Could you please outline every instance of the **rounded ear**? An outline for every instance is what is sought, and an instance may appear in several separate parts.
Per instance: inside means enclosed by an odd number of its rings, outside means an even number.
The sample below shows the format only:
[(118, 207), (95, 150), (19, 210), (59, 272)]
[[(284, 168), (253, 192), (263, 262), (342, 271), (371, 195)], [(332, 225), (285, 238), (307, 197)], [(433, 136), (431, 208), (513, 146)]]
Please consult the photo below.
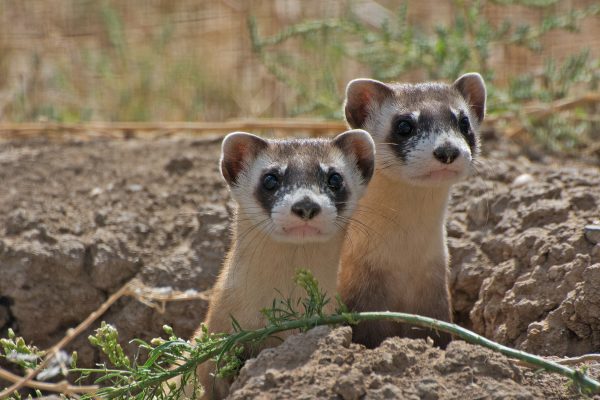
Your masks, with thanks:
[(369, 182), (374, 172), (375, 164), (375, 144), (370, 134), (363, 130), (358, 129), (354, 130), (351, 130), (338, 135), (333, 140), (333, 144), (342, 150), (344, 153), (354, 157), (357, 166), (365, 183)]
[(456, 88), (467, 101), (470, 107), (477, 117), (480, 124), (483, 120), (485, 115), (486, 103), (486, 91), (485, 82), (479, 73), (467, 73), (458, 78), (454, 83), (452, 87)]
[(344, 106), (346, 119), (351, 128), (360, 128), (364, 126), (364, 123), (372, 109), (371, 107), (379, 106), (387, 97), (393, 96), (393, 90), (387, 85), (376, 80), (362, 78), (353, 80), (347, 85), (346, 92), (346, 97)]
[(236, 184), (239, 174), (257, 157), (258, 153), (268, 147), (269, 142), (255, 135), (243, 132), (234, 132), (227, 135), (222, 142), (222, 147), (220, 163), (221, 171), (224, 178), (229, 185)]

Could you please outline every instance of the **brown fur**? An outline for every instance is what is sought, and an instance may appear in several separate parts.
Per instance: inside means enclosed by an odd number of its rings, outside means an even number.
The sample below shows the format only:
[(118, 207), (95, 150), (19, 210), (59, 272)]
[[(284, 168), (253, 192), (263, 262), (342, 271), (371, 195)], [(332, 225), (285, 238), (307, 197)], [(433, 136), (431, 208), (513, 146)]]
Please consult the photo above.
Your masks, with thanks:
[[(451, 185), (467, 176), (479, 147), (478, 130), (485, 114), (486, 91), (484, 82), (479, 74), (471, 73), (462, 76), (451, 85), (442, 83), (388, 84), (368, 79), (358, 79), (350, 82), (346, 90), (345, 112), (347, 121), (351, 127), (366, 129), (372, 136), (377, 146), (376, 171), (365, 196), (361, 199), (349, 228), (349, 233), (342, 254), (338, 288), (342, 299), (352, 311), (392, 311), (418, 314), (450, 322), (452, 314), (448, 282), (448, 253), (445, 228), (447, 206)], [(362, 322), (354, 327), (353, 337), (358, 342), (374, 348), (387, 337), (396, 335), (415, 338), (432, 337), (436, 346), (445, 347), (451, 339), (451, 335), (392, 322)], [(452, 172), (447, 179), (428, 181), (439, 168), (450, 168)], [(440, 156), (441, 149), (452, 149), (454, 156), (445, 158)]]
[[(349, 309), (357, 312), (368, 311), (380, 311), (387, 310), (417, 314), (451, 322), (452, 320), (450, 295), (447, 285), (447, 279), (438, 282), (438, 287), (422, 287), (423, 297), (416, 302), (412, 299), (407, 298), (401, 290), (394, 290), (394, 280), (390, 279), (390, 274), (381, 269), (376, 269), (367, 263), (359, 261), (347, 252), (342, 255), (342, 263), (344, 267), (340, 273), (339, 284), (340, 295)], [(399, 323), (391, 321), (365, 321), (353, 326), (353, 341), (364, 345), (369, 348), (378, 347), (385, 338), (396, 336), (414, 338), (423, 338), (432, 337), (435, 345), (444, 348), (451, 340), (451, 335), (446, 333)], [(416, 280), (420, 280), (425, 284), (430, 285), (434, 282), (417, 275)], [(442, 264), (435, 268), (442, 271), (446, 270), (446, 266)], [(424, 291), (432, 292), (434, 296), (427, 296)]]
[[(376, 173), (349, 226), (349, 233), (342, 252), (340, 273), (338, 279), (338, 290), (343, 301), (352, 311), (392, 311), (413, 313), (451, 322), (452, 318), (448, 285), (447, 254), (443, 224), (447, 190), (422, 188), (408, 190), (402, 185)], [(447, 334), (388, 321), (370, 321), (361, 323), (353, 328), (354, 341), (369, 347), (377, 347), (386, 337), (397, 336), (416, 338), (431, 337), (437, 346), (445, 347), (452, 338)], [(398, 249), (407, 248), (402, 254), (398, 254)]]

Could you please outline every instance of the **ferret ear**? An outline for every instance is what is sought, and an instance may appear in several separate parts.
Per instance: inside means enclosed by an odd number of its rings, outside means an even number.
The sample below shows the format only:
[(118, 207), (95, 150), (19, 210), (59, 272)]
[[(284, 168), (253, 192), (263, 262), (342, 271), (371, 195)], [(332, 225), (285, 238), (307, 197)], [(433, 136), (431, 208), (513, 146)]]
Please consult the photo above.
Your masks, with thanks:
[(355, 130), (351, 130), (338, 135), (333, 140), (333, 144), (341, 149), (346, 154), (354, 155), (356, 161), (356, 165), (361, 173), (362, 176), (365, 183), (369, 182), (374, 172), (375, 162), (375, 144), (370, 134), (362, 129), (357, 129)]
[(486, 103), (486, 89), (485, 82), (479, 73), (467, 73), (458, 78), (454, 83), (452, 87), (456, 88), (467, 101), (470, 107), (477, 117), (480, 124), (483, 120), (485, 115)]
[(239, 174), (257, 157), (258, 153), (268, 147), (267, 141), (255, 135), (243, 132), (234, 132), (227, 135), (222, 142), (222, 147), (220, 164), (222, 176), (230, 186), (236, 184)]
[(354, 79), (346, 87), (345, 112), (346, 120), (351, 128), (360, 128), (364, 126), (364, 123), (372, 109), (372, 107), (380, 105), (387, 97), (391, 97), (393, 93), (392, 89), (387, 85), (376, 80), (368, 79)]

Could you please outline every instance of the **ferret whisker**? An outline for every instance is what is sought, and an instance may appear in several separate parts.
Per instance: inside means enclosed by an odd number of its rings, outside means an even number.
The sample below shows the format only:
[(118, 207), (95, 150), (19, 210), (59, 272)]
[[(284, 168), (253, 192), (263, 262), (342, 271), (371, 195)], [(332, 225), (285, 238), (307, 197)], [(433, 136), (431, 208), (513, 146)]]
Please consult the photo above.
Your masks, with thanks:
[(236, 238), (236, 240), (243, 242), (245, 241), (249, 234), (258, 229), (265, 223), (267, 223), (271, 220), (268, 218), (266, 218), (261, 221), (252, 225), (244, 231), (238, 234)]
[(258, 252), (259, 249), (263, 249), (266, 244), (267, 240), (267, 236), (268, 238), (272, 232), (272, 228), (270, 227), (273, 225), (270, 225), (264, 229), (265, 233), (260, 239), (256, 246), (253, 246), (254, 249), (251, 256), (250, 257), (250, 263), (254, 265), (254, 260), (257, 253), (257, 251), (260, 255), (262, 252)]
[[(399, 211), (397, 208), (381, 205), (377, 207), (371, 207), (360, 203), (354, 207), (353, 215), (358, 214), (373, 215), (378, 216), (383, 218), (387, 218), (388, 214), (383, 211), (386, 210), (396, 213)], [(343, 201), (338, 204), (345, 204)]]
[(355, 218), (351, 217), (338, 216), (338, 219), (344, 222), (348, 225), (348, 229), (356, 229), (363, 232), (367, 238), (367, 239), (371, 239), (371, 234), (376, 234), (379, 240), (384, 237), (380, 233), (373, 229), (369, 226), (361, 221)]
[[(379, 205), (379, 207), (371, 207), (364, 204), (359, 203), (356, 207), (354, 211), (356, 213), (357, 211), (365, 213), (368, 212), (373, 212), (376, 216), (378, 211), (379, 212), (381, 216), (387, 216), (388, 215), (380, 211), (382, 207), (393, 212), (399, 211), (395, 208), (391, 208), (393, 207)], [(345, 204), (342, 202), (340, 202), (340, 204)]]
[(369, 232), (361, 227), (354, 225), (352, 225), (347, 228), (349, 234), (346, 236), (348, 237), (350, 241), (351, 239), (354, 235), (350, 234), (350, 233), (354, 232), (357, 236), (363, 236), (365, 240), (370, 240), (371, 236)]
[(389, 164), (383, 164), (383, 165), (376, 168), (377, 171), (381, 171), (395, 166), (397, 165), (395, 163), (391, 163)]
[(486, 163), (478, 159), (474, 159), (473, 161), (472, 159), (471, 169), (474, 171), (476, 175), (482, 178), (485, 178), (489, 176), (489, 170), (487, 167)]
[(357, 207), (354, 211), (352, 215), (363, 215), (370, 216), (385, 217), (386, 215), (382, 212), (378, 210), (366, 209), (364, 209)]

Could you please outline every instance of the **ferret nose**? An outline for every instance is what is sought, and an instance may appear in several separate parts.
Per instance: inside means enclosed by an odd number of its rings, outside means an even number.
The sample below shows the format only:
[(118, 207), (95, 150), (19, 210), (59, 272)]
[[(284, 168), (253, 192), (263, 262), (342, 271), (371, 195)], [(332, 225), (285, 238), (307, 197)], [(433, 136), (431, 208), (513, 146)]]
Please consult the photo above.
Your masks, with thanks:
[(298, 216), (304, 220), (309, 220), (316, 216), (321, 210), (320, 206), (309, 198), (305, 196), (305, 198), (299, 201), (292, 205), (291, 210), (294, 214)]
[(432, 152), (435, 158), (442, 163), (447, 164), (451, 164), (460, 154), (460, 150), (454, 146), (449, 144), (445, 144), (438, 147)]

